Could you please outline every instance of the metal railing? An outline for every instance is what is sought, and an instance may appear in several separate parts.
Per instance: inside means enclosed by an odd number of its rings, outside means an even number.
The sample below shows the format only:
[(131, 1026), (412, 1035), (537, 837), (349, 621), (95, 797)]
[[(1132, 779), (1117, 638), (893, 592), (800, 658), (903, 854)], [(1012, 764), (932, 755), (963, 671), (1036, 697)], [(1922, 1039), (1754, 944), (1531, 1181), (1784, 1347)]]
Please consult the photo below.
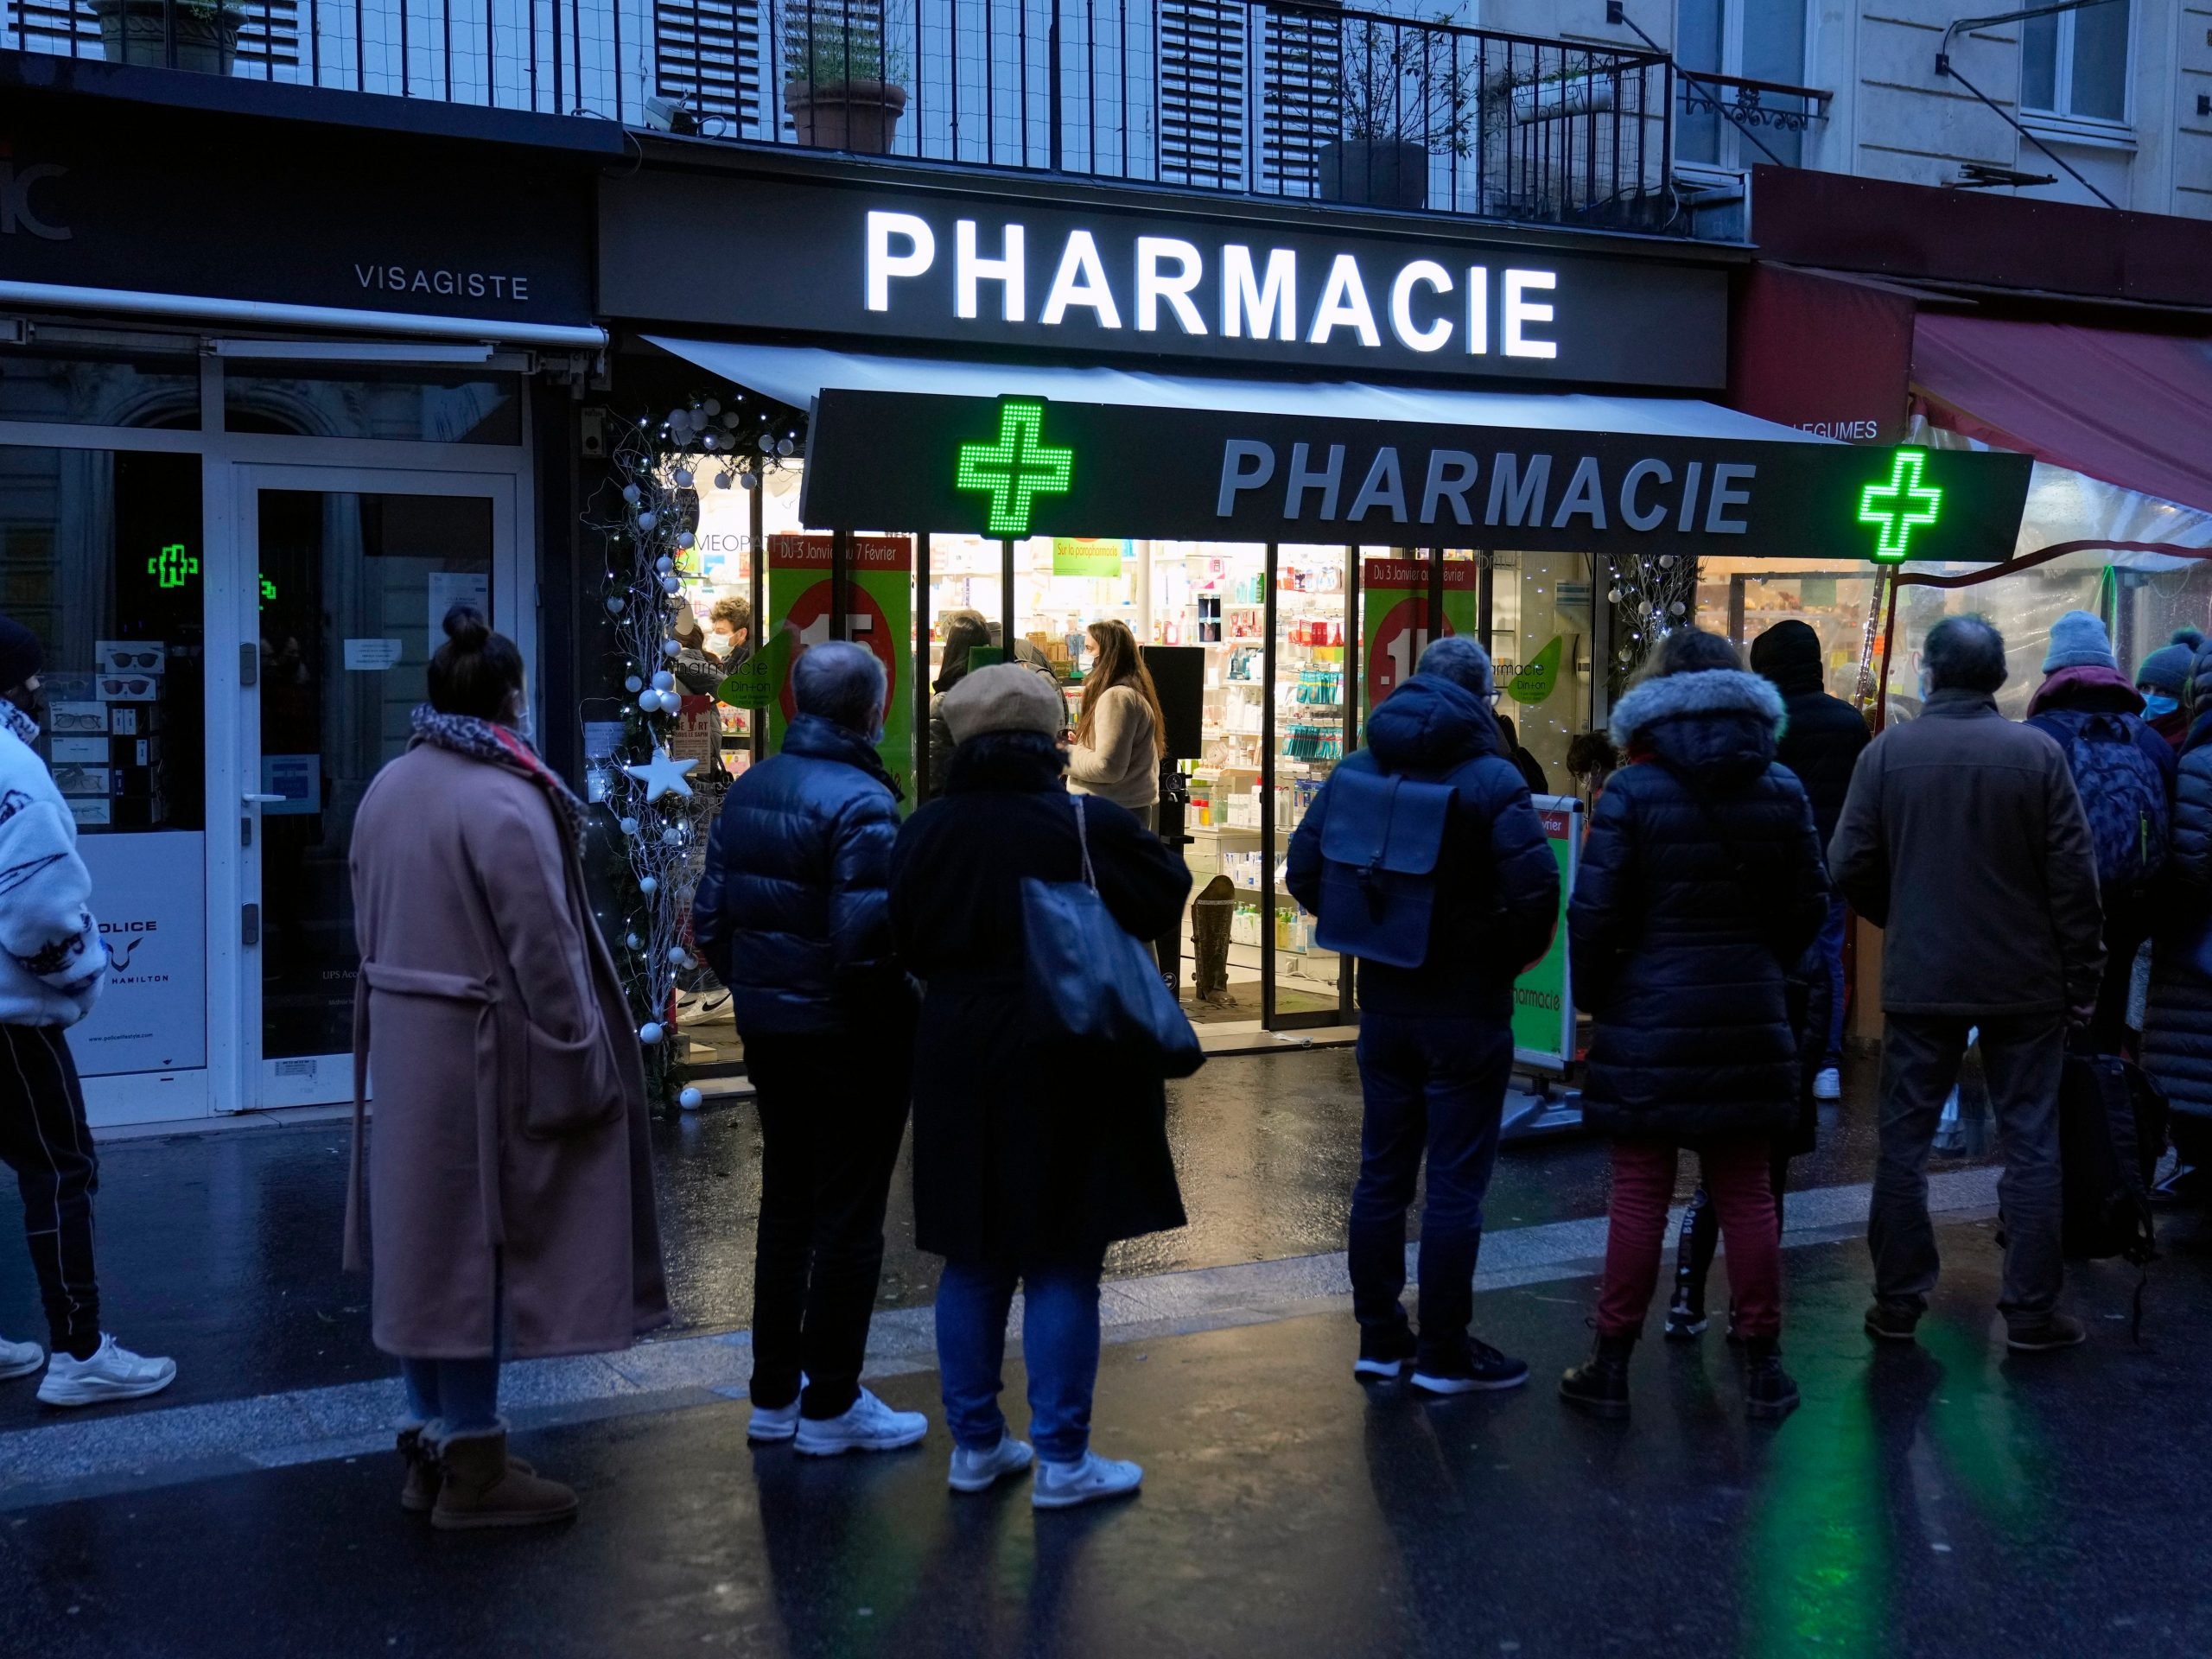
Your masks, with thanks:
[(1676, 67), (1681, 99), (1675, 154), (1679, 161), (1718, 165), (1749, 166), (1763, 161), (1791, 167), (1802, 165), (1803, 135), (1816, 122), (1826, 121), (1833, 94), (1827, 91), (1764, 80)]
[(1675, 68), (1667, 58), (1289, 0), (0, 0), (0, 48), (146, 62), (259, 79), (559, 114), (583, 114), (758, 144), (798, 146), (1492, 219), (1663, 230), (1680, 227), (1669, 162), (1679, 107)]

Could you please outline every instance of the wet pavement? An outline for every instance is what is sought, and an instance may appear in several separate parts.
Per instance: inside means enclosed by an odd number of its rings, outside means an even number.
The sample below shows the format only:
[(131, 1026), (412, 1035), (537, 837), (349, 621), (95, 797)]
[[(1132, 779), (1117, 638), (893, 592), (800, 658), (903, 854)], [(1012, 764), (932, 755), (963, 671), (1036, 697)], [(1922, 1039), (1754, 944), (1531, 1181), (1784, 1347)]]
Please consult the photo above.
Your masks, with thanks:
[[(2143, 1344), (2126, 1338), (2132, 1272), (2098, 1267), (2075, 1274), (2073, 1294), (2094, 1331), (2089, 1347), (2031, 1360), (2005, 1354), (1993, 1313), (1996, 1255), (1987, 1223), (1942, 1229), (1945, 1274), (1917, 1346), (1875, 1350), (1858, 1330), (1866, 1267), (1855, 1240), (1790, 1251), (1789, 1348), (1806, 1404), (1779, 1427), (1745, 1421), (1732, 1352), (1718, 1339), (1639, 1352), (1631, 1421), (1601, 1425), (1567, 1413), (1550, 1382), (1583, 1348), (1586, 1277), (1484, 1293), (1479, 1325), (1536, 1367), (1530, 1389), (1438, 1403), (1351, 1381), (1348, 1323), (1338, 1314), (1116, 1342), (1106, 1351), (1096, 1424), (1100, 1447), (1147, 1464), (1144, 1494), (1121, 1507), (1039, 1516), (1018, 1484), (979, 1499), (946, 1494), (943, 1429), (908, 1453), (815, 1463), (744, 1445), (745, 1406), (727, 1401), (518, 1433), (519, 1450), (582, 1490), (582, 1520), (548, 1534), (442, 1535), (399, 1511), (389, 1454), (303, 1464), (0, 1514), (0, 1652), (71, 1659), (103, 1656), (656, 1656), (712, 1652), (801, 1656), (1991, 1656), (2192, 1654), (2212, 1643), (2201, 1490), (2212, 1440), (2201, 1404), (2212, 1350), (2212, 1241), (2189, 1226), (2158, 1272)], [(929, 1374), (886, 1378), (881, 1392), (941, 1421)]]
[[(105, 1144), (97, 1214), (104, 1323), (131, 1347), (178, 1358), (179, 1382), (146, 1409), (360, 1381), (394, 1373), (368, 1342), (367, 1282), (339, 1271), (339, 1243), (349, 1135), (341, 1124), (213, 1130)], [(1195, 1078), (1170, 1086), (1170, 1129), (1192, 1225), (1117, 1249), (1108, 1268), (1118, 1278), (1340, 1251), (1358, 1147), (1358, 1092), (1351, 1050), (1332, 1048), (1214, 1058)], [(747, 1101), (655, 1126), (655, 1145), (665, 1246), (679, 1332), (736, 1330), (749, 1320), (760, 1159), (759, 1119)], [(1493, 1231), (1605, 1213), (1606, 1157), (1599, 1143), (1574, 1137), (1508, 1148), (1501, 1159), (1487, 1214)], [(1860, 1097), (1872, 1067), (1856, 1068), (1841, 1109), (1826, 1111), (1820, 1151), (1796, 1166), (1795, 1185), (1816, 1187), (1866, 1180), (1872, 1171), (1871, 1111)], [(934, 1294), (937, 1261), (913, 1249), (910, 1185), (902, 1164), (887, 1217), (883, 1306), (918, 1306)], [(35, 1285), (21, 1246), (21, 1210), (12, 1186), (0, 1189), (0, 1334), (42, 1337)], [(22, 1390), (0, 1389), (0, 1432), (52, 1418)]]

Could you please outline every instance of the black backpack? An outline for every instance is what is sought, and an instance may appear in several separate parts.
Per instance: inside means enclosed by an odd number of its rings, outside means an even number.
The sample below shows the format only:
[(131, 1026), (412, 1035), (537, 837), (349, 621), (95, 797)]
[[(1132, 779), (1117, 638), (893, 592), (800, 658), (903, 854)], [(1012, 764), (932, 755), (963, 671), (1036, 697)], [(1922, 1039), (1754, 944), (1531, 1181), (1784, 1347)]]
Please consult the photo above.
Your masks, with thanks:
[(2062, 1249), (2069, 1258), (2098, 1259), (2118, 1257), (2145, 1269), (2134, 1300), (2133, 1329), (2139, 1338), (2142, 1296), (2149, 1262), (2158, 1258), (2150, 1192), (2166, 1139), (2169, 1106), (2162, 1089), (2139, 1066), (2116, 1056), (2069, 1053), (2064, 1063), (2059, 1100), (2063, 1205)]

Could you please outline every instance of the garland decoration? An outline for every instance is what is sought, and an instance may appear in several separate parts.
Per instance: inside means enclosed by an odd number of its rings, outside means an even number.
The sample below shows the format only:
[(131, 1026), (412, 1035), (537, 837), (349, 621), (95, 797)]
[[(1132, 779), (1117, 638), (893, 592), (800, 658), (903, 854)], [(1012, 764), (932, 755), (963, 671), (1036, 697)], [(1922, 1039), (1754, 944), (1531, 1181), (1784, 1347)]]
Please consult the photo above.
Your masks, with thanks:
[(1659, 641), (1677, 628), (1694, 624), (1700, 569), (1696, 558), (1663, 554), (1618, 558), (1611, 565), (1611, 583), (1606, 597), (1613, 607), (1615, 650), (1610, 674), (1611, 694), (1617, 698)]
[(609, 472), (590, 500), (584, 520), (604, 541), (606, 575), (601, 601), (608, 630), (608, 693), (594, 702), (620, 701), (621, 734), (613, 753), (592, 756), (590, 798), (605, 807), (614, 834), (610, 871), (615, 915), (607, 929), (643, 1051), (650, 1101), (663, 1112), (696, 1109), (702, 1095), (688, 1082), (677, 1016), (682, 977), (699, 966), (687, 925), (705, 836), (720, 805), (720, 789), (694, 787), (696, 760), (672, 759), (668, 746), (683, 698), (671, 666), (683, 649), (671, 631), (689, 582), (701, 577), (696, 544), (702, 487), (753, 491), (801, 450), (802, 418), (781, 405), (734, 390), (722, 397), (696, 395), (659, 417), (616, 424)]

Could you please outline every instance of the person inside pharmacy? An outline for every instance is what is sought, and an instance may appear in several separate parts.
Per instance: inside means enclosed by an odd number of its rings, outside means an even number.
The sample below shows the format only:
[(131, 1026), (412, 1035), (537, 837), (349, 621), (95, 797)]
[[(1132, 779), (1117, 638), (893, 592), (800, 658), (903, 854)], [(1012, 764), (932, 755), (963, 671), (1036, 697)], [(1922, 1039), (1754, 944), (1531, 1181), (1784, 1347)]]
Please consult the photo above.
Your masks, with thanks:
[(1157, 691), (1130, 628), (1119, 620), (1104, 620), (1090, 624), (1081, 707), (1069, 755), (1068, 785), (1071, 792), (1099, 796), (1130, 810), (1150, 830), (1156, 831), (1160, 762), (1165, 753), (1165, 723)]

